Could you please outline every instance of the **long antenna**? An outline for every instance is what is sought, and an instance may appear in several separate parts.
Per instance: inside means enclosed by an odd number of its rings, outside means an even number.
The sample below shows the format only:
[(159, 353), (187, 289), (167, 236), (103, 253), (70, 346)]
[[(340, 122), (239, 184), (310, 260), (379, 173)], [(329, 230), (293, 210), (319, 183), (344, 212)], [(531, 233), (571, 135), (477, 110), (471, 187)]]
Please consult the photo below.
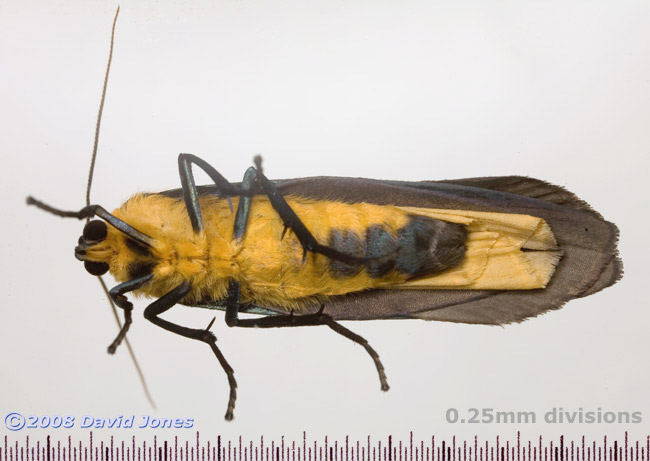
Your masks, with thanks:
[(86, 197), (86, 206), (90, 205), (90, 194), (94, 172), (96, 158), (97, 154), (100, 129), (103, 111), (110, 69), (112, 61), (116, 23), (119, 13), (120, 8), (118, 5), (112, 26), (110, 48), (109, 53), (109, 57), (105, 74), (101, 99), (96, 124), (93, 149), (87, 184)]
[[(112, 27), (109, 57), (104, 80), (99, 110), (96, 124), (93, 149), (87, 184), (86, 197), (86, 206), (90, 205), (90, 195), (98, 147), (99, 136), (104, 105), (113, 53), (115, 32), (116, 24), (120, 9), (118, 5)], [(124, 340), (130, 356), (138, 374), (143, 390), (152, 408), (156, 410), (156, 405), (151, 395), (143, 373), (136, 358), (128, 338)], [(116, 307), (111, 299), (106, 285), (101, 276), (97, 276), (98, 279), (109, 302), (119, 330), (122, 326)]]

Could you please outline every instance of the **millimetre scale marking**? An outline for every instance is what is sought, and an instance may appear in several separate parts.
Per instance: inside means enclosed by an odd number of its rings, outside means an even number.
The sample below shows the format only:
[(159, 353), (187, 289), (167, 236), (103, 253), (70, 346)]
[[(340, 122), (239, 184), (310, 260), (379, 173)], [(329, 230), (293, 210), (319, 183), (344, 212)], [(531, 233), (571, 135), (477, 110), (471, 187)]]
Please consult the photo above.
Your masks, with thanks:
[(147, 445), (147, 441), (137, 442), (134, 434), (129, 445), (124, 441), (116, 445), (112, 435), (108, 441), (100, 440), (98, 447), (90, 431), (87, 446), (80, 440), (74, 446), (71, 435), (62, 441), (48, 435), (44, 443), (38, 440), (30, 445), (30, 437), (26, 436), (22, 443), (17, 440), (10, 445), (8, 434), (4, 438), (4, 446), (0, 447), (0, 461), (648, 461), (650, 450), (650, 436), (630, 442), (626, 431), (622, 444), (618, 439), (609, 440), (605, 435), (600, 443), (595, 440), (588, 442), (584, 436), (576, 440), (569, 440), (562, 436), (557, 440), (544, 441), (542, 437), (522, 443), (519, 431), (515, 442), (503, 442), (498, 435), (492, 445), (489, 440), (479, 443), (478, 435), (470, 440), (457, 441), (455, 435), (450, 442), (443, 440), (438, 444), (434, 435), (429, 441), (422, 440), (414, 443), (412, 432), (407, 443), (399, 440), (396, 444), (391, 436), (374, 444), (369, 436), (363, 443), (359, 440), (351, 442), (347, 435), (342, 442), (324, 437), (323, 442), (308, 442), (305, 432), (301, 442), (292, 441), (286, 444), (284, 435), (277, 444), (273, 439), (269, 447), (261, 436), (258, 445), (251, 440), (245, 443), (241, 435), (234, 443), (231, 439), (223, 442), (221, 436), (201, 444), (198, 431), (195, 443), (179, 442), (178, 437), (168, 438), (154, 436), (153, 444)]

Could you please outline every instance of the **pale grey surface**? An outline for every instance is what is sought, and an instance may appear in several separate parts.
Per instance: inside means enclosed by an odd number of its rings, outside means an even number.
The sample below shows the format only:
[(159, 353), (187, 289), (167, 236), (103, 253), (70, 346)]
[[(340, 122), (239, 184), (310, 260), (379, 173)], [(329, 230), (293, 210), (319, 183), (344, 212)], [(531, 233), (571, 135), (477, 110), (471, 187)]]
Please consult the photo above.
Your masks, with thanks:
[[(128, 2), (123, 2), (92, 200), (112, 209), (134, 192), (179, 187), (176, 154), (187, 151), (206, 158), (230, 180), (239, 180), (255, 154), (263, 153), (269, 177), (331, 175), (410, 180), (517, 174), (533, 176), (567, 187), (620, 227), (625, 276), (618, 285), (538, 319), (505, 328), (404, 321), (346, 324), (369, 340), (383, 358), (392, 390), (382, 395), (371, 361), (360, 348), (322, 328), (276, 331), (230, 330), (219, 317), (213, 328), (240, 384), (234, 423), (223, 422), (227, 391), (226, 380), (207, 347), (164, 332), (141, 318), (146, 300), (137, 301), (131, 337), (159, 407), (156, 416), (193, 417), (204, 434), (288, 436), (354, 436), (458, 434), (549, 435), (647, 434), (650, 422), (648, 352), (648, 252), (647, 181), (650, 115), (650, 6), (642, 1), (523, 4), (357, 2)], [(0, 7), (0, 149), (2, 156), (3, 235), (0, 412), (109, 416), (151, 413), (124, 349), (112, 358), (104, 350), (117, 331), (98, 284), (72, 256), (82, 224), (49, 216), (23, 205), (28, 194), (71, 209), (81, 207), (114, 6), (104, 2), (4, 2)], [(574, 410), (643, 411), (642, 425), (570, 425), (500, 426), (450, 425), (443, 419), (447, 408), (491, 407), (503, 410), (534, 410), (540, 415), (555, 406)], [(215, 313), (178, 307), (166, 317), (198, 328), (206, 325)], [(123, 431), (124, 438), (144, 432)]]

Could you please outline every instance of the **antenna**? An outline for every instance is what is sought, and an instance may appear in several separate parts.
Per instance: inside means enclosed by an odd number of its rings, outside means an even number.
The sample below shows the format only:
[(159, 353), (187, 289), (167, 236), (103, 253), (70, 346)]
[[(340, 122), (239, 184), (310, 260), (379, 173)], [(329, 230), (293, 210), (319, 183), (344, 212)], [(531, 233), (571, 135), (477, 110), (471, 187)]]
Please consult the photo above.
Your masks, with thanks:
[[(104, 80), (103, 87), (94, 136), (94, 142), (87, 184), (86, 195), (86, 206), (90, 206), (90, 194), (94, 172), (95, 163), (97, 155), (100, 129), (110, 69), (112, 61), (116, 23), (120, 9), (118, 5), (113, 22), (111, 34), (111, 38), (109, 56)], [(151, 395), (143, 373), (136, 358), (128, 338), (124, 340), (130, 356), (138, 374), (143, 390), (152, 408), (156, 409), (155, 403)], [(106, 285), (101, 276), (98, 276), (99, 281), (106, 296), (109, 302), (119, 329), (121, 329), (122, 325), (118, 315), (117, 309), (110, 296)], [(90, 218), (86, 218), (88, 223)]]

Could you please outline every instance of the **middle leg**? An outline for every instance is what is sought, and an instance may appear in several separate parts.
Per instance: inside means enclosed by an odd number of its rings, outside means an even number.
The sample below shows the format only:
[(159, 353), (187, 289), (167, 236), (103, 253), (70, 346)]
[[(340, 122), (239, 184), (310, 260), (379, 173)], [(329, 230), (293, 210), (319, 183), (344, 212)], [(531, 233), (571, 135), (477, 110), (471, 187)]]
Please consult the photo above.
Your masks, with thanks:
[(209, 345), (227, 376), (229, 384), (230, 392), (225, 419), (232, 420), (236, 397), (236, 392), (237, 384), (234, 375), (234, 371), (228, 363), (216, 344), (216, 338), (214, 334), (209, 331), (215, 319), (212, 320), (206, 329), (195, 329), (182, 326), (168, 321), (158, 316), (168, 310), (183, 299), (191, 289), (191, 284), (184, 282), (160, 298), (149, 305), (145, 310), (144, 314), (145, 318), (160, 327), (169, 331), (185, 337), (203, 342)]

